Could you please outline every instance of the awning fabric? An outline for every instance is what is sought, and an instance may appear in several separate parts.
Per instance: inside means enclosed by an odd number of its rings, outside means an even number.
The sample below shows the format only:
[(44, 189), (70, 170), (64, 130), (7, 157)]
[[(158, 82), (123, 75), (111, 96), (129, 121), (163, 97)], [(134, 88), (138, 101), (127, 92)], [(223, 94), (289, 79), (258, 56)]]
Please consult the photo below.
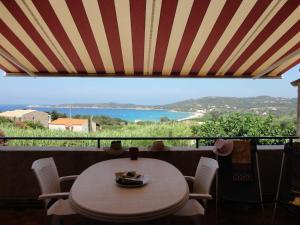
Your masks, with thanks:
[(1, 17), (0, 26), (0, 67), (9, 75), (55, 76), (144, 77), (220, 77), (250, 78), (254, 77), (277, 78), (283, 73), (300, 62), (300, 0), (141, 0), (0, 0), (0, 13)]

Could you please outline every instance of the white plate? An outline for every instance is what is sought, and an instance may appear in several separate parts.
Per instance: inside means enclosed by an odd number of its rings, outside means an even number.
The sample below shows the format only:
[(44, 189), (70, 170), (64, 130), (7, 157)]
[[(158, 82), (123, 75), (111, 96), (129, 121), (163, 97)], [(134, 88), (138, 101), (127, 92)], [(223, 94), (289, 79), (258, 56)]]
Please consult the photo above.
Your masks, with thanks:
[(143, 182), (144, 183), (135, 185), (129, 184), (121, 184), (116, 182), (117, 185), (121, 187), (128, 188), (132, 188), (141, 187), (145, 185), (149, 182), (149, 178), (145, 176), (144, 176), (142, 180)]

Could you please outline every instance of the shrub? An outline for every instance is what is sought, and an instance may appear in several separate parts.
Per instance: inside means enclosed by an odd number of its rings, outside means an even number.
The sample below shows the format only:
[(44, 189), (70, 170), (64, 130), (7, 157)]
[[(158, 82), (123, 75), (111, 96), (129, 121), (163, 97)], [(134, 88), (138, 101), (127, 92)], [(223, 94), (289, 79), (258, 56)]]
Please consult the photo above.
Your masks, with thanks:
[(169, 122), (170, 120), (168, 117), (164, 116), (162, 117), (160, 117), (160, 122)]
[(10, 119), (5, 117), (0, 116), (0, 124), (14, 125), (13, 124), (14, 122)]
[(25, 121), (27, 122), (24, 122), (26, 126), (26, 127), (34, 129), (45, 129), (45, 127), (39, 122), (29, 121)]
[[(2, 146), (7, 145), (7, 140), (0, 139), (0, 146)], [(4, 131), (0, 129), (0, 137), (5, 137), (5, 135)]]
[(14, 125), (16, 128), (23, 129), (27, 129), (28, 127), (25, 123), (20, 121), (16, 121)]

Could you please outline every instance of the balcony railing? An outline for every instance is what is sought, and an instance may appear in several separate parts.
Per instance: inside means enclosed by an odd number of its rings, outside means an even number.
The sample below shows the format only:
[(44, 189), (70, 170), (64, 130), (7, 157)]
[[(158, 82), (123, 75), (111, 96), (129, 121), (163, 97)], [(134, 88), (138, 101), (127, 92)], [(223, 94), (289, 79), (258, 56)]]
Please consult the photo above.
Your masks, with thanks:
[(244, 137), (246, 136), (224, 137), (14, 137), (10, 136), (12, 137), (0, 137), (0, 140), (8, 141), (9, 140), (79, 140), (93, 141), (97, 142), (97, 148), (101, 148), (101, 141), (108, 140), (194, 140), (195, 142), (195, 147), (199, 149), (200, 143), (200, 141), (208, 141), (212, 144), (215, 140), (220, 139), (245, 139), (254, 141), (254, 143), (259, 144), (260, 144), (261, 140), (277, 140), (279, 144), (289, 143), (287, 142), (292, 143), (295, 139), (299, 139), (299, 137), (297, 136), (250, 136)]

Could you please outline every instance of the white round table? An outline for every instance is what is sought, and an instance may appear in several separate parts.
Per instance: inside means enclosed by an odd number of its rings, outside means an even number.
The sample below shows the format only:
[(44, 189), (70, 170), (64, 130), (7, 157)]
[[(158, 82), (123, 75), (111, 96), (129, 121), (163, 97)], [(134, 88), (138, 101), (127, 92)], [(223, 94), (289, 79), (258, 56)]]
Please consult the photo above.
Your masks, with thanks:
[[(155, 219), (172, 214), (184, 206), (188, 199), (189, 191), (187, 183), (179, 170), (167, 162), (155, 159), (145, 158), (140, 158), (136, 160), (125, 159), (116, 159), (104, 161), (93, 165), (81, 173), (72, 186), (70, 193), (70, 203), (75, 212), (84, 216), (98, 220), (113, 222), (136, 222)], [(142, 187), (134, 188), (127, 188), (119, 187), (115, 182), (115, 173), (122, 171), (135, 171), (146, 176), (150, 179), (148, 184)]]

